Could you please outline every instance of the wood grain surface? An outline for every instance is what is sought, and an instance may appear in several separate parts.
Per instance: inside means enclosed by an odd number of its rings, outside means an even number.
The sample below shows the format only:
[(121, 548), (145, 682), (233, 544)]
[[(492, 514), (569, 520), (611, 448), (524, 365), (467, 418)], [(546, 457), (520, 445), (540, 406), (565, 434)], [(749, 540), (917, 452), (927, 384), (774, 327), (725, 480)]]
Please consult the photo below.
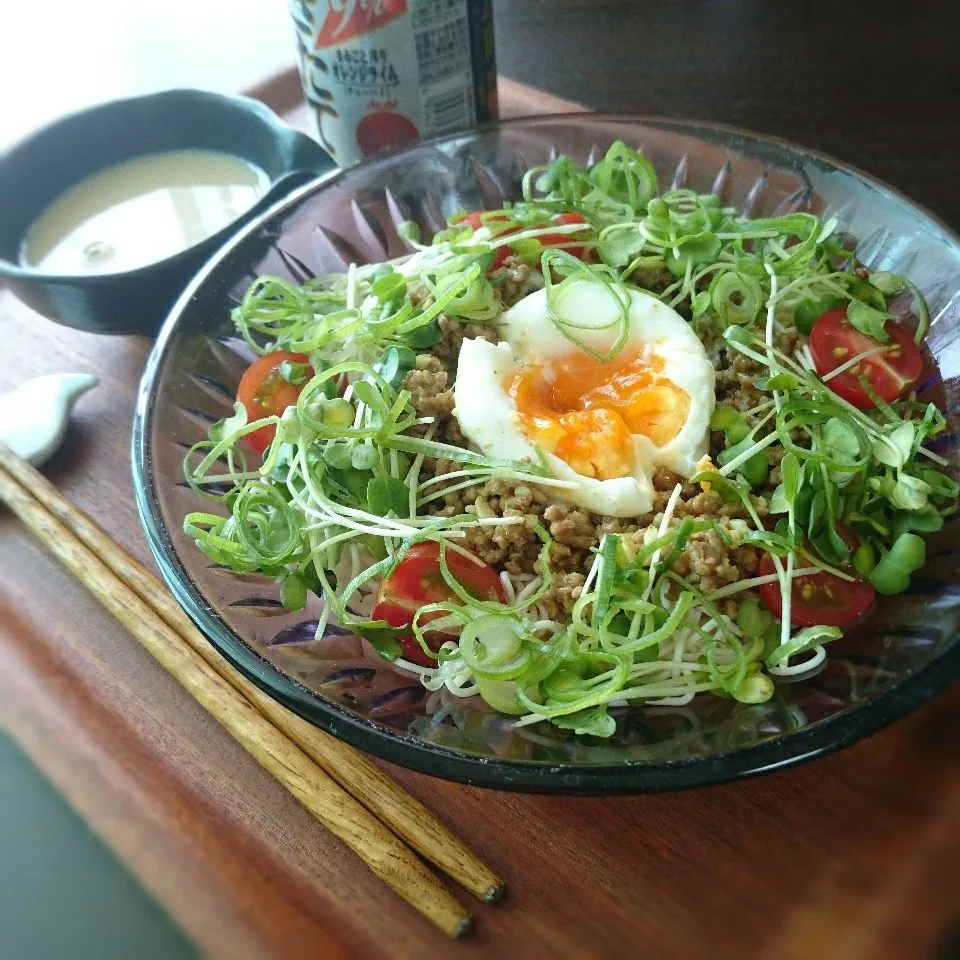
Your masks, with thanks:
[(24, 525), (89, 592), (241, 747), (280, 783), (335, 836), (342, 840), (379, 878), (450, 938), (462, 937), (472, 926), (471, 914), (376, 816), (352, 797), (259, 710), (253, 697), (248, 697), (206, 662), (206, 658), (191, 648), (190, 644), (123, 580), (119, 579), (96, 551), (79, 541), (59, 519), (52, 515), (6, 472), (0, 469), (0, 498)]
[[(185, 613), (161, 579), (145, 567), (59, 492), (52, 482), (0, 442), (0, 498), (49, 549), (184, 686), (193, 688), (194, 697), (245, 747), (251, 732), (234, 727), (251, 704), (262, 717), (262, 733), (273, 746), (261, 744), (272, 756), (259, 761), (290, 789), (320, 820), (364, 858), (369, 844), (389, 847), (418, 865), (397, 838), (481, 901), (493, 903), (503, 894), (503, 882), (424, 806), (410, 796), (364, 754), (288, 710), (227, 663)], [(386, 877), (403, 897), (409, 896), (410, 876)], [(218, 679), (226, 682), (242, 699), (236, 706), (220, 694)], [(375, 873), (383, 851), (374, 848), (371, 866)], [(277, 754), (277, 730), (290, 741)], [(300, 751), (321, 769), (305, 770)], [(359, 804), (331, 789), (331, 778)], [(434, 895), (446, 900), (448, 892), (436, 885)], [(325, 798), (327, 803), (317, 811), (312, 802)], [(452, 932), (465, 932), (465, 925), (458, 921)], [(379, 819), (370, 830), (368, 812)], [(182, 647), (191, 649), (199, 659), (191, 658)]]
[[(454, 946), (378, 882), (249, 757), (8, 515), (0, 515), (0, 721), (209, 956), (231, 958), (369, 957), (726, 958), (768, 960), (933, 958), (960, 910), (960, 689), (956, 686), (898, 724), (839, 754), (761, 779), (679, 794), (626, 798), (551, 798), (478, 790), (381, 765), (464, 837), (508, 882), (510, 892), (500, 906), (477, 908), (477, 932)], [(0, 296), (4, 364), (0, 365), (0, 390), (40, 373), (70, 370), (97, 372), (103, 384), (79, 402), (66, 445), (46, 471), (63, 492), (141, 560), (151, 563), (133, 505), (128, 451), (134, 392), (150, 343), (138, 338), (111, 339), (72, 331), (41, 319), (4, 292)], [(536, 113), (546, 102), (506, 84), (503, 112)], [(517, 3), (518, 15), (532, 16), (533, 4)]]

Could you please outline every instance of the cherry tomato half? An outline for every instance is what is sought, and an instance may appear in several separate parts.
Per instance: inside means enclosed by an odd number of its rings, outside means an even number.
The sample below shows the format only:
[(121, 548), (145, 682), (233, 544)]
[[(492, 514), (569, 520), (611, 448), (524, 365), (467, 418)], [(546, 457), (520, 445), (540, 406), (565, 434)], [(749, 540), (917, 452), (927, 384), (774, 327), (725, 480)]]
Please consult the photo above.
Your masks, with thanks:
[[(887, 403), (891, 403), (920, 378), (923, 365), (922, 355), (909, 332), (894, 321), (888, 321), (884, 327), (891, 339), (885, 352), (867, 358), (848, 370), (825, 381), (832, 391), (859, 409), (870, 409), (875, 405), (858, 380), (859, 375), (865, 376), (876, 394)], [(836, 308), (825, 313), (817, 319), (810, 333), (809, 344), (817, 372), (823, 376), (857, 355), (883, 345), (855, 329), (847, 318), (845, 308)]]
[[(482, 219), (486, 211), (475, 211), (460, 218), (458, 225), (466, 225), (475, 230), (492, 223), (509, 222), (509, 218), (501, 215), (489, 216), (486, 221)], [(560, 225), (581, 224), (587, 223), (585, 219), (580, 213), (573, 212), (559, 214), (551, 218), (553, 222)], [(571, 240), (571, 235), (563, 233), (545, 234), (537, 238), (542, 246), (552, 246), (566, 243)], [(508, 244), (497, 248), (488, 274), (502, 267), (512, 252)], [(564, 248), (573, 256), (583, 260), (585, 248), (580, 246)], [(497, 235), (502, 236), (517, 232), (518, 226)]]
[[(552, 246), (570, 242), (575, 235), (563, 233), (546, 234), (537, 238), (542, 246)], [(562, 225), (583, 224), (587, 222), (581, 214), (574, 212), (559, 214), (551, 218), (552, 222)], [(579, 259), (584, 259), (585, 247), (581, 246), (565, 247), (566, 252)]]
[[(825, 572), (792, 579), (790, 620), (794, 625), (803, 627), (820, 625), (843, 626), (854, 621), (864, 614), (873, 602), (876, 592), (870, 582), (858, 578), (852, 581), (847, 581)], [(777, 619), (782, 618), (782, 602), (779, 581), (761, 584), (757, 589), (761, 599)], [(771, 575), (777, 572), (771, 554), (763, 554), (757, 569), (757, 576)], [(855, 535), (846, 526), (838, 525), (838, 533), (853, 551), (858, 545)]]
[[(464, 216), (458, 221), (458, 225), (468, 225), (475, 231), (489, 223), (509, 222), (509, 218), (501, 215), (489, 217), (485, 223), (482, 218), (486, 211), (475, 211)], [(505, 244), (496, 248), (494, 254), (494, 259), (488, 271), (490, 273), (502, 267), (507, 258), (511, 253), (509, 245)], [(515, 227), (497, 234), (498, 237), (516, 232), (518, 228)]]
[[(296, 404), (302, 388), (288, 383), (280, 376), (279, 367), (284, 361), (308, 365), (309, 357), (302, 354), (279, 351), (264, 355), (252, 363), (245, 372), (238, 387), (238, 401), (244, 405), (250, 422), (272, 415), (282, 415), (287, 408)], [(271, 443), (276, 432), (274, 426), (266, 426), (245, 436), (245, 440), (252, 449), (262, 454)]]
[[(405, 627), (411, 624), (417, 610), (427, 604), (446, 601), (460, 602), (445, 581), (439, 563), (439, 545), (431, 541), (413, 545), (388, 578), (381, 583), (372, 615), (373, 619), (385, 621), (394, 627)], [(470, 595), (482, 600), (491, 600), (506, 603), (506, 595), (497, 573), (486, 563), (478, 564), (448, 548), (446, 556), (448, 570)], [(427, 657), (412, 632), (399, 638), (403, 658), (424, 666), (434, 666), (437, 660)], [(424, 634), (431, 649), (439, 649), (443, 642), (451, 638), (451, 634), (439, 630)], [(424, 623), (436, 618), (440, 614), (421, 618)]]

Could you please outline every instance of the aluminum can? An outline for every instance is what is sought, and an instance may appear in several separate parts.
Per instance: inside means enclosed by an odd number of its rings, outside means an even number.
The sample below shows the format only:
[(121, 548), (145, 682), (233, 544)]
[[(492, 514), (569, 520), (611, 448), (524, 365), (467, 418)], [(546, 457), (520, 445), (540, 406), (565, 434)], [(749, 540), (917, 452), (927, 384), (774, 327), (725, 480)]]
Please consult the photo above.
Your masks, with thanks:
[(317, 138), (340, 166), (350, 164), (380, 150), (415, 139), (464, 129), (497, 117), (496, 74), (491, 0), (288, 0), (296, 34), (298, 62), (305, 97), (312, 110)]

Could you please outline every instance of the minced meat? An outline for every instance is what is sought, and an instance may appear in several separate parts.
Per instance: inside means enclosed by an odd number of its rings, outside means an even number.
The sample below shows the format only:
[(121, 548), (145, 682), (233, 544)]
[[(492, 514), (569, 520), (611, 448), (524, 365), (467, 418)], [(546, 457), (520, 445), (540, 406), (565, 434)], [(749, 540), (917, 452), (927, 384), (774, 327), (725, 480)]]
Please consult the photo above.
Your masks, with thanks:
[(586, 578), (582, 573), (573, 571), (556, 574), (550, 586), (540, 600), (540, 604), (551, 619), (562, 621), (568, 617), (581, 593)]
[(742, 572), (733, 560), (733, 554), (715, 530), (708, 530), (691, 537), (685, 551), (692, 577), (704, 592), (709, 592), (719, 587), (742, 579)]
[[(466, 528), (461, 544), (489, 564), (514, 576), (539, 573), (538, 561), (543, 545), (536, 528), (543, 527), (552, 539), (549, 555), (552, 583), (539, 602), (546, 615), (562, 621), (569, 618), (604, 534), (619, 534), (629, 557), (655, 538), (668, 500), (678, 484), (682, 485), (672, 521), (675, 526), (683, 517), (709, 518), (729, 533), (730, 547), (714, 528), (692, 534), (674, 569), (705, 593), (755, 574), (759, 557), (756, 548), (737, 544), (736, 531), (752, 521), (741, 502), (725, 503), (716, 491), (706, 490), (661, 467), (653, 474), (654, 497), (651, 511), (643, 516), (624, 518), (605, 517), (557, 499), (550, 489), (498, 477), (443, 495), (427, 504), (424, 511), (435, 516), (518, 517), (523, 521), (516, 524)], [(403, 383), (419, 416), (434, 417), (436, 439), (458, 446), (469, 446), (453, 414), (453, 384), (460, 347), (465, 338), (497, 339), (497, 324), (465, 324), (443, 315), (438, 322), (442, 340), (418, 359), (416, 368), (408, 373)], [(740, 354), (728, 358), (726, 347), (718, 345), (717, 403), (729, 403), (745, 413), (768, 399), (753, 384), (763, 367)], [(758, 517), (767, 516), (769, 497), (778, 480), (782, 448), (777, 445), (766, 449), (772, 471), (765, 485), (751, 499)], [(421, 472), (421, 480), (462, 470), (461, 463), (426, 457)], [(506, 283), (525, 284), (521, 262), (507, 262), (511, 275), (498, 286), (505, 303), (514, 291)], [(723, 433), (713, 432), (710, 449), (714, 456), (725, 446)], [(735, 616), (737, 604), (731, 597), (721, 605), (726, 614)], [(442, 494), (441, 484), (431, 489)], [(793, 342), (781, 344), (792, 349)]]
[(494, 290), (505, 309), (516, 303), (529, 292), (529, 281), (531, 274), (531, 269), (521, 259), (514, 255), (506, 257), (501, 269), (496, 273)]
[[(535, 528), (540, 524), (553, 538), (548, 560), (555, 579), (540, 602), (553, 618), (568, 617), (604, 534), (620, 535), (629, 557), (656, 535), (669, 495), (664, 491), (656, 491), (653, 511), (637, 518), (614, 518), (596, 514), (582, 508), (553, 500), (548, 492), (528, 484), (498, 478), (449, 494), (428, 506), (428, 512), (443, 516), (475, 515), (479, 518), (523, 517), (523, 524), (468, 528), (461, 543), (486, 562), (513, 575), (539, 573), (538, 560), (543, 545)], [(706, 593), (754, 573), (758, 557), (752, 547), (728, 546), (714, 530), (693, 534), (675, 569)], [(684, 484), (674, 516), (710, 517), (733, 534), (734, 523), (748, 516), (741, 504), (725, 504), (715, 492), (703, 492), (698, 485)], [(458, 467), (447, 461), (432, 461), (436, 476)], [(767, 511), (765, 500), (754, 497), (754, 507), (762, 517)]]
[(484, 339), (496, 342), (498, 326), (496, 323), (465, 323), (442, 314), (438, 319), (438, 326), (441, 336), (440, 341), (431, 348), (430, 354), (441, 361), (443, 366), (453, 378), (456, 374), (457, 364), (461, 345), (464, 339)]
[(445, 419), (452, 415), (454, 406), (453, 391), (448, 387), (450, 376), (439, 358), (430, 354), (420, 354), (416, 360), (416, 368), (408, 372), (402, 384), (403, 389), (410, 391), (411, 397), (410, 401), (418, 415)]
[(664, 265), (659, 267), (641, 267), (634, 270), (630, 277), (631, 282), (648, 291), (655, 293), (660, 293), (677, 280)]

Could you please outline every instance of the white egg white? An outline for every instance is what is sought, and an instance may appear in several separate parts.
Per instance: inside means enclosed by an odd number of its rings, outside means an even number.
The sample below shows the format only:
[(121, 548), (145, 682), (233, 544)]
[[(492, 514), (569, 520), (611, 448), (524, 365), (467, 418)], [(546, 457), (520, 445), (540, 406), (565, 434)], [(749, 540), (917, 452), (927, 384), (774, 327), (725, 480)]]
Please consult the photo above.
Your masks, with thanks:
[[(659, 465), (689, 478), (708, 451), (709, 425), (715, 402), (715, 373), (702, 345), (685, 320), (658, 299), (639, 291), (628, 291), (629, 335), (624, 349), (633, 352), (641, 350), (657, 355), (663, 363), (662, 374), (690, 396), (689, 416), (676, 436), (660, 448), (645, 436), (633, 435), (634, 459), (631, 475), (607, 480), (583, 477), (557, 456), (544, 454), (555, 478), (576, 483), (573, 489), (554, 489), (553, 494), (600, 514), (618, 517), (638, 516), (651, 510), (653, 498), (652, 475)], [(539, 454), (517, 424), (516, 406), (504, 387), (510, 376), (523, 366), (565, 356), (577, 349), (548, 315), (546, 291), (540, 290), (524, 298), (502, 316), (500, 330), (502, 342), (495, 344), (482, 340), (465, 340), (461, 348), (454, 391), (456, 417), (464, 435), (484, 453), (501, 458), (534, 462)], [(571, 284), (559, 296), (555, 309), (564, 320), (576, 322), (575, 336), (603, 355), (617, 342), (619, 308), (610, 289), (599, 282), (584, 280)]]

